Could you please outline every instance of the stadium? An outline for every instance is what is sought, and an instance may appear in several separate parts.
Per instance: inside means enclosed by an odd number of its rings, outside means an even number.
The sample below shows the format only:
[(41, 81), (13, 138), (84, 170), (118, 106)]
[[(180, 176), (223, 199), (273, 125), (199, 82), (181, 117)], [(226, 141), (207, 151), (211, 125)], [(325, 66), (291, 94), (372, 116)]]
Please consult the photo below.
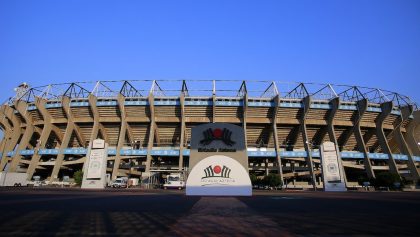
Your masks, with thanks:
[(272, 173), (280, 175), (287, 187), (322, 187), (319, 145), (326, 141), (331, 141), (339, 147), (347, 187), (356, 186), (361, 178), (370, 179), (382, 172), (390, 172), (408, 180), (419, 180), (420, 152), (419, 148), (420, 136), (420, 113), (416, 105), (408, 97), (395, 92), (374, 88), (340, 85), (270, 81), (209, 80), (133, 80), (129, 81), (110, 81), (80, 82), (31, 87), (25, 83), (15, 88), (16, 95), (2, 104), (0, 111), (0, 125), (4, 135), (0, 145), (0, 170), (12, 172), (26, 172), (31, 180), (35, 175), (49, 182), (59, 181), (66, 176), (72, 178), (75, 172), (83, 168), (90, 142), (100, 137), (108, 144), (107, 173), (113, 179), (124, 176), (139, 178), (145, 182), (159, 182), (159, 177), (174, 172), (182, 172), (188, 174), (191, 128), (201, 124), (220, 122), (235, 124), (244, 128), (248, 157), (249, 173), (262, 176)]

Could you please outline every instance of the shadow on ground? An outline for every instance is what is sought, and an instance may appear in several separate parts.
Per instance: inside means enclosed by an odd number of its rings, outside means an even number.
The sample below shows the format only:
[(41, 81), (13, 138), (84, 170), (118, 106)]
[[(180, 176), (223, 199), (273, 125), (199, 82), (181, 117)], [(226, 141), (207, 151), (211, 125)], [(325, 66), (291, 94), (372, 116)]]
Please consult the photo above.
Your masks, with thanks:
[(236, 198), (232, 197), (187, 197), (180, 193), (168, 195), (164, 193), (130, 192), (69, 192), (51, 191), (39, 192), (35, 190), (28, 192), (0, 192), (0, 236), (201, 236), (372, 236), (420, 236), (418, 225), (420, 205), (420, 193), (347, 193), (337, 194), (315, 193), (279, 193)]

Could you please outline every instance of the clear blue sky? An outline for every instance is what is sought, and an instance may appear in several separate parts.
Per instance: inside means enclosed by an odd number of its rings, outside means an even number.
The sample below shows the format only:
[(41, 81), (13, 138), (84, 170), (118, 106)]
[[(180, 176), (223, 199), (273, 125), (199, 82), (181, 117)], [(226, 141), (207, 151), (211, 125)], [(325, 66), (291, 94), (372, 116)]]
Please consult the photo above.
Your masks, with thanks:
[(19, 83), (25, 81), (32, 85), (41, 85), (52, 83), (91, 80), (160, 79), (217, 79), (270, 80), (320, 82), (378, 87), (399, 92), (409, 96), (416, 102), (420, 102), (419, 88), (420, 66), (420, 1), (416, 0), (304, 1), (223, 1), (219, 0), (199, 1), (92, 1), (36, 1), (0, 0), (0, 101), (4, 100), (13, 94), (13, 88)]

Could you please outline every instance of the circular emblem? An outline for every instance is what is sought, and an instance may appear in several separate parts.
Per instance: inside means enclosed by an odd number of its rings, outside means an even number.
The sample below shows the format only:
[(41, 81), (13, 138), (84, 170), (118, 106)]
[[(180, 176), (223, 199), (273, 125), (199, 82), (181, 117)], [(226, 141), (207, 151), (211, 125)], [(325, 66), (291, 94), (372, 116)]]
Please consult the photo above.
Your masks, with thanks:
[(337, 171), (337, 166), (334, 164), (328, 164), (327, 167), (330, 173), (337, 173), (338, 169)]
[(216, 128), (213, 132), (214, 137), (217, 138), (221, 138), (222, 134), (222, 130), (218, 128)]
[(213, 169), (213, 171), (217, 174), (219, 174), (221, 171), (221, 167), (218, 165), (216, 165)]

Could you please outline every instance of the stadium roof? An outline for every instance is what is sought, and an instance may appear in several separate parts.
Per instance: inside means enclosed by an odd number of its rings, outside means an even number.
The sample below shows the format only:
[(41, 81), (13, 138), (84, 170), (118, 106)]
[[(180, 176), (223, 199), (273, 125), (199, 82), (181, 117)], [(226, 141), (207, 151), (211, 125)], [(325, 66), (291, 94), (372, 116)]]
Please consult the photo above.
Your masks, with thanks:
[(94, 81), (52, 84), (42, 86), (28, 87), (26, 92), (19, 96), (10, 97), (5, 103), (11, 105), (17, 100), (22, 100), (29, 103), (34, 102), (37, 96), (51, 101), (60, 100), (64, 95), (73, 99), (79, 99), (86, 98), (91, 94), (99, 98), (115, 98), (120, 94), (125, 97), (131, 98), (146, 97), (151, 94), (157, 97), (178, 97), (182, 94), (187, 97), (209, 97), (213, 95), (220, 97), (242, 97), (246, 95), (250, 98), (270, 99), (278, 95), (282, 98), (289, 99), (301, 99), (310, 95), (315, 100), (328, 100), (339, 97), (342, 101), (353, 102), (365, 99), (372, 103), (376, 103), (393, 102), (394, 106), (401, 107), (412, 105), (416, 111), (418, 106), (407, 96), (394, 92), (377, 88), (343, 85), (314, 83), (292, 82), (273, 81), (231, 80), (123, 80), (121, 81)]

